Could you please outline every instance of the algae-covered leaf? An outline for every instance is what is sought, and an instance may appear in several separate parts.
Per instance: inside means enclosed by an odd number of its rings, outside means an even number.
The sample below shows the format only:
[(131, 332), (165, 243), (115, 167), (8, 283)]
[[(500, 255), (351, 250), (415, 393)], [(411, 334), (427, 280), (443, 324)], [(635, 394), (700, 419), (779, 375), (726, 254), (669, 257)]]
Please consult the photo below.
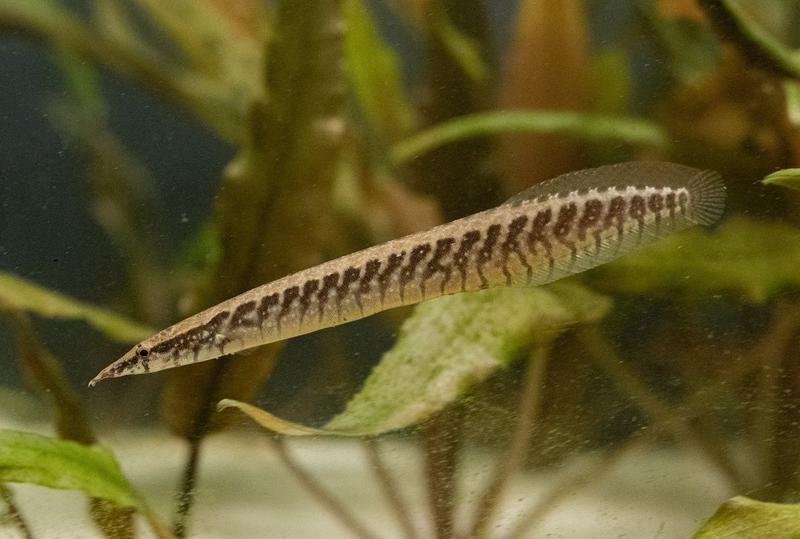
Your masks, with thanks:
[[(318, 263), (323, 252), (330, 248), (333, 217), (330, 200), (347, 132), (347, 121), (344, 111), (345, 89), (343, 67), (345, 27), (341, 0), (296, 0), (277, 3), (272, 20), (270, 45), (266, 60), (266, 77), (261, 79), (267, 100), (259, 100), (251, 106), (246, 140), (226, 169), (224, 183), (215, 202), (213, 225), (219, 238), (219, 260), (198, 296), (197, 308), (212, 305), (246, 290)], [(170, 377), (163, 394), (163, 408), (166, 419), (173, 431), (194, 440), (206, 422), (205, 415), (214, 411), (207, 404), (223, 397), (251, 400), (271, 372), (280, 344), (263, 347), (222, 366), (207, 363), (190, 367), (191, 376), (178, 372)], [(217, 416), (210, 428), (216, 428), (224, 423), (224, 416)]]
[(112, 454), (104, 448), (97, 446), (87, 446), (75, 442), (53, 438), (31, 433), (6, 430), (0, 430), (0, 482), (30, 483), (56, 489), (79, 490), (91, 496), (112, 501), (122, 507), (132, 507), (142, 510), (146, 509), (139, 495), (125, 477)]
[(359, 103), (368, 118), (388, 140), (394, 140), (408, 132), (414, 122), (414, 112), (404, 92), (400, 75), (397, 56), (379, 37), (368, 9), (363, 0), (348, 0), (345, 4), (346, 33), (345, 38), (345, 56), (348, 76)]
[(718, 539), (727, 538), (748, 539), (760, 539), (764, 537), (785, 538), (793, 538), (800, 537), (800, 504), (785, 504), (760, 502), (740, 495), (724, 503), (708, 521), (693, 535), (694, 539)]
[(633, 255), (624, 257), (593, 272), (595, 284), (605, 289), (629, 293), (670, 296), (678, 292), (691, 297), (705, 297), (711, 294), (727, 293), (740, 295), (742, 300), (753, 303), (763, 303), (773, 294), (785, 288), (800, 286), (800, 230), (778, 223), (761, 222), (745, 218), (735, 218), (725, 223), (716, 231), (694, 229), (665, 239)]
[(777, 185), (791, 189), (800, 190), (800, 168), (791, 168), (779, 170), (765, 177), (762, 181), (762, 183), (770, 185)]
[(472, 386), (486, 378), (496, 369), (505, 366), (523, 350), (533, 345), (550, 341), (570, 325), (598, 321), (608, 310), (611, 304), (608, 299), (574, 283), (559, 283), (548, 287), (532, 288), (496, 288), (475, 293), (447, 296), (421, 304), (403, 325), (396, 343), (383, 357), (362, 388), (349, 402), (345, 410), (320, 429), (289, 423), (261, 410), (242, 403), (223, 401), (221, 407), (236, 406), (267, 428), (287, 434), (302, 435), (312, 434), (375, 435), (421, 422), (460, 397)]
[(39, 286), (29, 281), (5, 272), (0, 272), (0, 311), (5, 310), (26, 311), (50, 318), (82, 319), (109, 337), (121, 342), (133, 342), (142, 340), (155, 331), (111, 312), (73, 299), (54, 291)]

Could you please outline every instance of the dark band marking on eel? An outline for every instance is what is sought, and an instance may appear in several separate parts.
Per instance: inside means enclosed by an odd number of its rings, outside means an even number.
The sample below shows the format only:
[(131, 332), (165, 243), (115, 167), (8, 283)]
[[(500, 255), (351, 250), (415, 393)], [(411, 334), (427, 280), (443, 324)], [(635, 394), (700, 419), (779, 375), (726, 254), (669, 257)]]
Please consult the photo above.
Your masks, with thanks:
[(371, 259), (366, 264), (364, 273), (359, 282), (359, 287), (355, 295), (356, 302), (363, 313), (363, 308), (361, 299), (362, 294), (370, 292), (373, 280), (377, 277), (382, 264), (380, 260), (376, 259)]
[(495, 245), (496, 245), (502, 231), (502, 226), (499, 224), (492, 224), (487, 228), (484, 242), (477, 255), (476, 266), (477, 271), (481, 284), (481, 289), (488, 287), (488, 281), (484, 275), (483, 270), (483, 266), (492, 259)]
[(278, 332), (280, 332), (282, 319), (290, 312), (291, 304), (300, 296), (300, 290), (299, 286), (293, 286), (286, 289), (283, 293), (283, 298), (280, 310), (277, 317), (276, 322)]
[(526, 268), (527, 276), (527, 282), (530, 283), (532, 276), (532, 268), (528, 262), (526, 257), (519, 244), (519, 237), (523, 232), (528, 221), (526, 214), (513, 219), (508, 226), (508, 231), (505, 239), (502, 244), (501, 249), (503, 260), (502, 268), (505, 276), (507, 285), (511, 287), (512, 279), (508, 266), (509, 258), (512, 253), (517, 255), (522, 265)]
[(230, 311), (225, 310), (212, 317), (209, 321), (202, 325), (185, 332), (177, 335), (153, 347), (150, 352), (165, 354), (172, 351), (173, 360), (177, 361), (180, 353), (187, 349), (191, 349), (196, 359), (202, 346), (206, 344), (212, 343), (219, 330), (230, 315)]
[(602, 242), (601, 227), (599, 226), (604, 209), (604, 205), (601, 199), (589, 199), (584, 204), (583, 212), (578, 224), (578, 236), (581, 241), (585, 240), (588, 229), (594, 229), (593, 233), (593, 237), (595, 241), (595, 256), (599, 254), (602, 248)]
[(421, 279), (420, 288), (423, 299), (426, 291), (425, 287), (426, 281), (438, 273), (443, 274), (440, 290), (441, 294), (444, 294), (446, 285), (450, 278), (452, 273), (452, 264), (442, 264), (442, 259), (448, 255), (456, 241), (454, 237), (446, 237), (437, 240), (435, 249), (431, 259), (427, 264)]
[(324, 313), (324, 308), (327, 302), (330, 291), (337, 290), (340, 274), (337, 272), (325, 275), (322, 279), (322, 286), (318, 293), (318, 319), (321, 323)]
[(617, 232), (617, 244), (615, 248), (615, 253), (618, 252), (622, 244), (622, 240), (624, 235), (624, 222), (626, 207), (627, 206), (625, 198), (622, 196), (617, 196), (610, 200), (608, 211), (604, 219), (603, 228), (607, 229), (612, 226), (616, 226)]
[(585, 201), (583, 211), (580, 219), (578, 223), (578, 238), (582, 241), (586, 239), (587, 231), (589, 229), (596, 226), (600, 221), (604, 207), (603, 202), (599, 199), (590, 199)]
[(320, 283), (319, 279), (310, 279), (304, 283), (301, 296), (299, 300), (300, 304), (300, 322), (301, 324), (310, 306), (312, 298), (318, 291)]
[(258, 322), (247, 317), (256, 310), (257, 304), (256, 300), (251, 300), (239, 305), (235, 310), (230, 321), (230, 326), (233, 330), (239, 327), (252, 327), (257, 326)]
[(634, 195), (631, 199), (629, 211), (630, 216), (637, 221), (638, 225), (637, 242), (637, 246), (641, 241), (645, 225), (644, 218), (647, 210), (646, 207), (646, 202), (643, 196), (639, 195)]
[(664, 207), (664, 198), (661, 193), (652, 193), (648, 198), (648, 208), (654, 215), (656, 231), (656, 235), (660, 235), (661, 223), (661, 212)]
[[(401, 269), (399, 283), (399, 294), (401, 302), (404, 301), (404, 295), (405, 285), (412, 281), (418, 266), (427, 256), (432, 250), (430, 243), (422, 243), (412, 248), (409, 256), (409, 260), (407, 265)], [(423, 298), (424, 296), (424, 287), (423, 289)]]
[(546, 234), (546, 229), (552, 218), (552, 209), (549, 207), (538, 211), (533, 220), (531, 230), (528, 235), (528, 241), (529, 249), (535, 256), (537, 253), (536, 244), (539, 243), (543, 246), (549, 267), (548, 272), (548, 280), (554, 271), (555, 261), (552, 252), (552, 246)]
[(381, 306), (384, 304), (386, 291), (390, 285), (392, 274), (396, 271), (401, 268), (404, 259), (406, 255), (406, 251), (402, 251), (399, 253), (391, 253), (388, 258), (386, 266), (383, 271), (379, 274), (377, 278), (379, 286)]
[[(350, 285), (359, 281), (359, 277), (361, 272), (360, 268), (354, 267), (348, 267), (344, 272), (341, 283), (337, 288), (337, 296), (336, 300), (338, 317), (341, 319), (341, 302), (346, 296), (349, 291)], [(360, 301), (360, 297), (356, 293), (356, 302), (362, 314), (363, 314), (363, 308)]]
[(676, 226), (675, 214), (676, 206), (676, 195), (674, 191), (669, 191), (665, 197), (665, 205), (668, 210), (671, 224), (671, 228), (674, 230)]
[(462, 292), (466, 291), (467, 267), (469, 260), (469, 254), (474, 247), (481, 239), (481, 234), (479, 230), (471, 230), (464, 233), (462, 237), (461, 242), (457, 251), (453, 256), (453, 260), (461, 276), (461, 290)]
[(568, 271), (571, 270), (577, 260), (577, 250), (575, 242), (568, 239), (571, 232), (578, 213), (577, 205), (573, 202), (568, 202), (561, 207), (553, 229), (553, 233), (556, 240), (570, 249), (571, 255), (571, 259)]
[(270, 309), (279, 305), (279, 293), (274, 293), (263, 297), (260, 302), (257, 309), (257, 318), (259, 328), (262, 332), (264, 323), (269, 317), (269, 311)]

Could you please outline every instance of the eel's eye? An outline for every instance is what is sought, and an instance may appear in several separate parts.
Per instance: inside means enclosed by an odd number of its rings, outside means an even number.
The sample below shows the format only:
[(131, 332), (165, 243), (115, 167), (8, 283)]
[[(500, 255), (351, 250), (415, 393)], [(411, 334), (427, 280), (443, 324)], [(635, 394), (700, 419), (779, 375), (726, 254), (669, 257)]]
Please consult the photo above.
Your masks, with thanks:
[(141, 349), (138, 351), (138, 355), (142, 357), (146, 357), (149, 355), (149, 351), (146, 349)]

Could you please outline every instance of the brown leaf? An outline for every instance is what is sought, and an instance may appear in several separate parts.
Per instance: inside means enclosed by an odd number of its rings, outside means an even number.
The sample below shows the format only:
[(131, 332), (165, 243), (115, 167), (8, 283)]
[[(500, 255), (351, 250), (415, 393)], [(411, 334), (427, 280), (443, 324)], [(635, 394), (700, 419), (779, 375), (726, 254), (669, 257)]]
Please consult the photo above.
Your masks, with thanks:
[(659, 14), (663, 17), (668, 18), (681, 18), (701, 22), (705, 20), (704, 14), (702, 10), (699, 6), (696, 0), (658, 0), (657, 6)]
[(367, 199), (368, 212), (366, 218), (370, 222), (372, 230), (391, 229), (393, 237), (400, 237), (431, 228), (442, 223), (442, 218), (435, 202), (429, 198), (412, 192), (397, 182), (370, 182), (368, 186)]
[(260, 0), (209, 0), (226, 18), (230, 20), (240, 33), (253, 39), (260, 42), (264, 37), (264, 29), (262, 24), (265, 19), (265, 4)]
[[(500, 100), (503, 109), (582, 110), (586, 99), (587, 53), (585, 17), (581, 0), (524, 0), (520, 6), (515, 37), (508, 55)], [(533, 184), (579, 166), (578, 143), (562, 136), (552, 135), (510, 135), (505, 138), (503, 147), (506, 166), (505, 188), (508, 193), (516, 193)]]

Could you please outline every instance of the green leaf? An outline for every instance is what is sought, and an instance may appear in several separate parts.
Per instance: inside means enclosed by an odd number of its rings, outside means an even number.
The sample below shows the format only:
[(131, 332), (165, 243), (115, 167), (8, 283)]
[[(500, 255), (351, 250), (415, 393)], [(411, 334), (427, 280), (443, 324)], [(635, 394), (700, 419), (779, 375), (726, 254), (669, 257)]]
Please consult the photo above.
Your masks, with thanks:
[(346, 30), (345, 39), (345, 53), (347, 72), (356, 96), (367, 117), (382, 133), (389, 140), (394, 140), (408, 132), (414, 122), (413, 110), (404, 92), (400, 75), (397, 58), (393, 50), (385, 45), (376, 32), (374, 23), (363, 0), (348, 0), (345, 5)]
[(559, 283), (547, 287), (531, 288), (497, 288), (474, 293), (451, 295), (420, 304), (402, 326), (397, 342), (383, 357), (359, 393), (351, 399), (345, 410), (319, 430), (285, 421), (244, 403), (222, 401), (220, 407), (237, 407), (267, 428), (287, 434), (302, 435), (312, 434), (373, 435), (419, 423), (454, 401), (497, 369), (505, 366), (527, 348), (548, 343), (569, 325), (597, 321), (605, 315), (610, 307), (610, 301), (575, 283)]
[(175, 47), (179, 49), (195, 71), (209, 76), (223, 101), (220, 105), (230, 109), (238, 121), (243, 121), (248, 106), (262, 95), (262, 82), (266, 13), (256, 1), (250, 6), (241, 5), (240, 20), (236, 18), (235, 8), (231, 7), (226, 10), (224, 2), (189, 0), (174, 0), (167, 2), (156, 0), (136, 0), (136, 4), (147, 14), (150, 22), (164, 33)]
[(724, 503), (708, 521), (693, 535), (694, 539), (718, 539), (725, 538), (748, 539), (760, 539), (765, 537), (784, 538), (793, 538), (800, 537), (800, 504), (784, 504), (760, 502), (740, 495)]
[(639, 15), (647, 32), (658, 45), (673, 76), (686, 83), (698, 82), (706, 77), (717, 67), (719, 60), (719, 49), (714, 34), (709, 32), (706, 26), (696, 21), (681, 17), (664, 17), (656, 3), (642, 3), (637, 5)]
[(783, 169), (775, 172), (765, 177), (761, 182), (768, 185), (777, 185), (796, 190), (800, 190), (800, 168), (790, 168), (788, 169)]
[(481, 55), (480, 43), (461, 30), (450, 18), (446, 9), (439, 3), (432, 5), (432, 31), (437, 34), (446, 51), (469, 78), (476, 82), (480, 82), (487, 77), (488, 69)]
[(756, 24), (755, 20), (734, 0), (700, 0), (699, 4), (704, 10), (709, 19), (723, 38), (735, 44), (743, 55), (755, 65), (763, 69), (768, 69), (779, 76), (800, 79), (800, 59), (795, 52), (779, 42), (762, 28)]
[(647, 121), (633, 118), (567, 111), (551, 111), (517, 110), (469, 114), (437, 125), (399, 142), (391, 149), (391, 159), (396, 164), (401, 164), (446, 144), (473, 137), (496, 134), (526, 132), (533, 133), (560, 133), (590, 140), (617, 141), (659, 147), (668, 147), (670, 138), (660, 126)]
[(716, 231), (694, 229), (669, 237), (636, 253), (606, 265), (592, 273), (594, 283), (604, 290), (669, 297), (680, 293), (692, 298), (724, 293), (739, 295), (742, 300), (752, 303), (763, 303), (775, 293), (787, 287), (800, 287), (800, 230), (783, 224), (762, 222), (744, 218), (735, 218), (726, 222)]
[(112, 454), (104, 448), (97, 446), (86, 446), (75, 442), (57, 439), (30, 433), (6, 430), (0, 430), (0, 482), (30, 483), (50, 488), (74, 490), (79, 490), (91, 496), (112, 501), (120, 506), (133, 507), (146, 512), (146, 508), (141, 498), (124, 476)]
[(26, 280), (8, 273), (0, 272), (0, 310), (26, 311), (50, 318), (82, 319), (109, 337), (122, 342), (135, 342), (143, 339), (152, 334), (153, 330), (113, 313), (68, 297), (57, 292), (46, 289)]

